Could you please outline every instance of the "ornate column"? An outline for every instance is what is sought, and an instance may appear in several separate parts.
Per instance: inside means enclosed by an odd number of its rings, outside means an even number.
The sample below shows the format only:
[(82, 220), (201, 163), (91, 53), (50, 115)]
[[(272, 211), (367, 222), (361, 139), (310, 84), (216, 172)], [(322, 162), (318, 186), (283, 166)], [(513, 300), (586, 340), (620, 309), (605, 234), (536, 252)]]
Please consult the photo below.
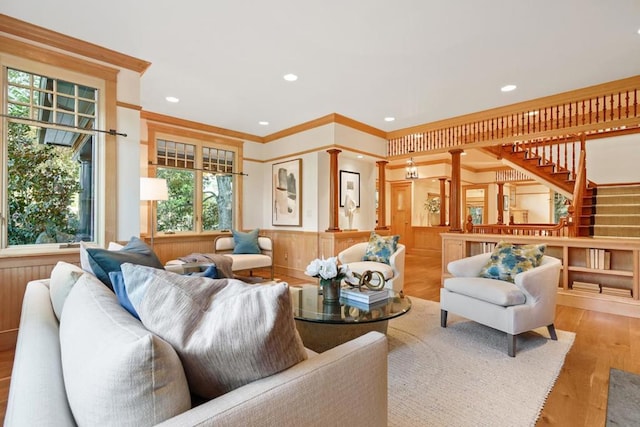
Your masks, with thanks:
[(498, 188), (497, 197), (497, 208), (498, 212), (497, 219), (497, 224), (502, 224), (504, 223), (504, 219), (503, 215), (504, 211), (504, 197), (503, 199), (504, 191), (504, 183), (502, 182), (498, 182), (497, 184)]
[(339, 206), (338, 183), (338, 154), (342, 151), (338, 149), (331, 149), (326, 151), (330, 154), (330, 181), (329, 204), (330, 213), (329, 220), (329, 228), (325, 231), (330, 232), (340, 232), (339, 223)]
[(461, 200), (460, 196), (461, 192), (461, 153), (464, 151), (460, 149), (450, 150), (452, 161), (451, 179), (450, 198), (450, 213), (449, 217), (450, 229), (451, 232), (463, 232), (461, 225), (461, 205), (460, 207)]
[(447, 179), (445, 178), (439, 178), (440, 184), (440, 226), (445, 226), (446, 224), (446, 193), (445, 184)]
[(383, 160), (381, 161), (377, 161), (376, 164), (378, 168), (378, 202), (377, 223), (376, 230), (388, 230), (389, 228), (386, 224), (386, 165), (388, 161)]

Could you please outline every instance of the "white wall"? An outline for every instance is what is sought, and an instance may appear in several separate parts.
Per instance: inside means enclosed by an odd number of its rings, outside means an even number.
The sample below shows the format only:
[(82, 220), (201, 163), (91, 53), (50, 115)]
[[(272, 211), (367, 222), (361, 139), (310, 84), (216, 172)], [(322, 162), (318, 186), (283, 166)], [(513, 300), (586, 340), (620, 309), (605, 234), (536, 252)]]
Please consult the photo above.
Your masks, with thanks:
[[(105, 171), (109, 174), (117, 173), (117, 227), (116, 238), (123, 241), (128, 240), (133, 236), (140, 236), (141, 204), (139, 194), (139, 184), (141, 160), (140, 155), (141, 128), (140, 123), (140, 111), (128, 108), (117, 107), (117, 131), (127, 133), (126, 137), (117, 136), (117, 171)], [(134, 105), (140, 105), (140, 74), (131, 70), (121, 69), (118, 74), (117, 89), (117, 101)]]
[(587, 140), (586, 147), (587, 178), (597, 184), (628, 183), (640, 183), (640, 134), (633, 134), (601, 139)]
[(550, 190), (546, 186), (538, 184), (533, 185), (518, 185), (516, 189), (516, 206), (510, 206), (528, 210), (528, 223), (552, 223), (553, 219), (550, 214), (551, 210), (551, 201)]

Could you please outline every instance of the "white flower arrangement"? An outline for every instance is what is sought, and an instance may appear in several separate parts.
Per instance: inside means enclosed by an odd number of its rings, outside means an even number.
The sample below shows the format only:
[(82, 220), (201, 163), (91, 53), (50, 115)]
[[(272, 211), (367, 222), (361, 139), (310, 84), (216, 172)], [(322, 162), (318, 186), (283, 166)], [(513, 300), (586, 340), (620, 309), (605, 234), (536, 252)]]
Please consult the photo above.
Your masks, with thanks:
[(315, 259), (308, 265), (304, 273), (309, 276), (319, 278), (322, 280), (333, 280), (352, 279), (353, 275), (347, 265), (338, 266), (337, 257), (331, 257), (327, 259)]
[(435, 197), (431, 198), (427, 198), (427, 199), (424, 204), (424, 209), (431, 213), (439, 213), (440, 211), (440, 198), (438, 197)]

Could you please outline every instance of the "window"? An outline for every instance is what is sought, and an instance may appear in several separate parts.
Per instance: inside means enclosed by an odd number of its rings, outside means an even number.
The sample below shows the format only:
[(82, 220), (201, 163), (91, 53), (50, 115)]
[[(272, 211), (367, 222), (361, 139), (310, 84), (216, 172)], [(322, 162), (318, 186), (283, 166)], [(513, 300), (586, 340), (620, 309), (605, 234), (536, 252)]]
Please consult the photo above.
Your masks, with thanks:
[(5, 185), (4, 200), (5, 221), (3, 231), (3, 247), (39, 244), (63, 243), (95, 240), (95, 169), (97, 153), (95, 131), (98, 120), (99, 89), (77, 83), (5, 66), (3, 72), (6, 90), (4, 94), (7, 122), (2, 140), (6, 161), (3, 172)]
[(172, 233), (179, 232), (205, 232), (231, 229), (233, 225), (234, 185), (234, 177), (237, 152), (229, 147), (218, 147), (202, 141), (185, 142), (172, 140), (168, 138), (156, 138), (156, 153), (157, 162), (156, 177), (167, 179), (169, 200), (158, 202), (156, 226), (158, 232)]

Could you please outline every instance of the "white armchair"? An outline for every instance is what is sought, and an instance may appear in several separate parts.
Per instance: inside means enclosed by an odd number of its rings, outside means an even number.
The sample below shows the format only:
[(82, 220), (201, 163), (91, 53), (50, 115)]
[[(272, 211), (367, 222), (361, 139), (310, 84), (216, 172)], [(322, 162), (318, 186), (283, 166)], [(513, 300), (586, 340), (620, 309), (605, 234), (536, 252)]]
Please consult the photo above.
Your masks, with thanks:
[(491, 257), (490, 252), (454, 261), (448, 264), (448, 270), (454, 277), (446, 279), (440, 295), (441, 313), (441, 327), (447, 327), (447, 315), (449, 311), (474, 321), (507, 333), (509, 356), (515, 357), (516, 349), (516, 335), (545, 325), (552, 340), (557, 340), (554, 324), (556, 299), (562, 261), (549, 256), (543, 256), (539, 266), (515, 275), (514, 282), (478, 277), (481, 269)]
[(389, 257), (389, 264), (371, 261), (363, 261), (363, 257), (365, 253), (368, 243), (358, 243), (342, 251), (338, 255), (338, 259), (341, 264), (348, 265), (351, 271), (355, 273), (361, 274), (368, 270), (381, 272), (385, 279), (385, 287), (400, 293), (403, 289), (404, 281), (405, 246), (398, 243), (396, 251)]

